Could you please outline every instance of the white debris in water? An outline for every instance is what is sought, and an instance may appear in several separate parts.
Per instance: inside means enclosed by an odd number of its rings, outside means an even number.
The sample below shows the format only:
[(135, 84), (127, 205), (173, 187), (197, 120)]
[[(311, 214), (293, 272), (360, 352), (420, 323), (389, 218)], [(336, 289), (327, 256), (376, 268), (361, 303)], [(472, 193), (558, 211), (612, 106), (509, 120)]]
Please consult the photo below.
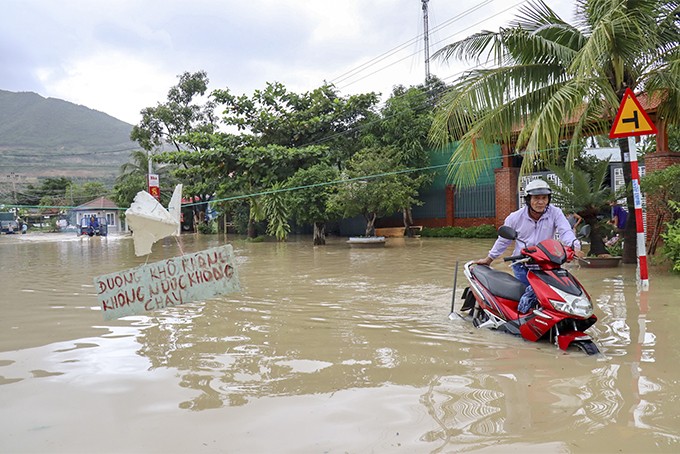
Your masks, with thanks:
[(171, 211), (166, 210), (155, 198), (145, 191), (138, 192), (132, 204), (125, 212), (128, 225), (132, 231), (135, 251), (136, 256), (151, 254), (151, 246), (157, 241), (168, 236), (180, 234), (180, 213), (182, 185), (177, 185), (173, 194), (169, 207)]

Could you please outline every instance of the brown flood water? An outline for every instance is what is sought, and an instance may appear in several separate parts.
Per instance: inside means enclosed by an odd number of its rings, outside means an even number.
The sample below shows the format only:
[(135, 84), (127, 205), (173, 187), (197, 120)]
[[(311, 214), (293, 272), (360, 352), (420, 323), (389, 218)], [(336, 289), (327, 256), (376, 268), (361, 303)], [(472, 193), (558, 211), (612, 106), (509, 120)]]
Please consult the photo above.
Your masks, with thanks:
[[(328, 246), (313, 248), (309, 237), (297, 237), (286, 243), (247, 243), (230, 236), (182, 236), (183, 252), (194, 252), (228, 242), (233, 243), (243, 291), (237, 294), (104, 323), (93, 285), (93, 277), (141, 265), (147, 260), (134, 256), (131, 237), (79, 238), (70, 235), (1, 235), (0, 241), (0, 453), (219, 453), (449, 453), (613, 453), (680, 452), (680, 279), (655, 266), (651, 268), (649, 294), (636, 292), (635, 267), (571, 270), (591, 293), (599, 321), (589, 332), (604, 354), (594, 357), (562, 352), (549, 344), (535, 344), (507, 334), (475, 329), (461, 319), (449, 320), (455, 260), (459, 260), (458, 295), (465, 285), (463, 262), (484, 256), (493, 241), (458, 239), (390, 239), (385, 249), (351, 250), (341, 238), (331, 238)], [(149, 263), (181, 254), (175, 239), (156, 243)]]

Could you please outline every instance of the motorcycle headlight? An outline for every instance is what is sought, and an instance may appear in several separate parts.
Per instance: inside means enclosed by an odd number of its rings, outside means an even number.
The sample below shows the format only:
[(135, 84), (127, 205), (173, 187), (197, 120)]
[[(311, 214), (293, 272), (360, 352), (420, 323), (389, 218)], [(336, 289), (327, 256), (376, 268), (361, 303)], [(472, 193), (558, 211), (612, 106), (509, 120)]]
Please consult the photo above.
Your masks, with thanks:
[(556, 310), (570, 314), (578, 317), (587, 318), (593, 315), (593, 307), (592, 303), (585, 293), (578, 295), (572, 295), (553, 288), (553, 289), (564, 301), (553, 300), (555, 299), (549, 299), (550, 302)]

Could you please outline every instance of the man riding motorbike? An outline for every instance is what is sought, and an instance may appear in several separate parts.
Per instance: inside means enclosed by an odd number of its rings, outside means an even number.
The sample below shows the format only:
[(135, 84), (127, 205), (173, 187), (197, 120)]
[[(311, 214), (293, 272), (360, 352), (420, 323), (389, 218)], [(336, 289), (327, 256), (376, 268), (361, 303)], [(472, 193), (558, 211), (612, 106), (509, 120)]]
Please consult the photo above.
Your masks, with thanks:
[[(542, 241), (554, 237), (556, 230), (560, 234), (560, 241), (569, 246), (574, 245), (574, 252), (577, 257), (583, 258), (584, 254), (580, 249), (580, 244), (563, 212), (557, 207), (550, 205), (552, 191), (547, 183), (540, 179), (535, 179), (528, 184), (525, 190), (526, 194), (525, 198), (526, 206), (510, 214), (503, 224), (513, 228), (518, 233), (518, 240), (522, 240), (529, 247), (533, 247)], [(527, 277), (528, 269), (525, 264), (519, 263), (512, 266), (515, 277), (528, 286), (519, 303), (518, 310), (523, 313), (527, 312), (538, 302)], [(512, 241), (499, 236), (486, 258), (473, 262), (478, 265), (490, 265), (494, 260), (504, 253)], [(524, 246), (520, 241), (516, 241), (513, 255), (518, 255)]]

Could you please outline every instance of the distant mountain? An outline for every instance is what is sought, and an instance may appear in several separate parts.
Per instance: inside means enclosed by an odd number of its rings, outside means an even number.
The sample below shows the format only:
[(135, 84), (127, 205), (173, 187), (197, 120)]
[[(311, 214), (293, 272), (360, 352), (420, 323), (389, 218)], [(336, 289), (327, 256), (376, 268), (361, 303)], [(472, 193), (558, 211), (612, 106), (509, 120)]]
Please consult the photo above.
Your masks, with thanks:
[(53, 98), (45, 98), (33, 92), (13, 92), (0, 90), (0, 181), (7, 182), (10, 174), (18, 181), (34, 180), (43, 177), (58, 177), (63, 176), (78, 180), (82, 178), (94, 178), (110, 183), (118, 173), (120, 165), (128, 161), (129, 151), (140, 148), (128, 138), (133, 126), (104, 113), (76, 104)]

